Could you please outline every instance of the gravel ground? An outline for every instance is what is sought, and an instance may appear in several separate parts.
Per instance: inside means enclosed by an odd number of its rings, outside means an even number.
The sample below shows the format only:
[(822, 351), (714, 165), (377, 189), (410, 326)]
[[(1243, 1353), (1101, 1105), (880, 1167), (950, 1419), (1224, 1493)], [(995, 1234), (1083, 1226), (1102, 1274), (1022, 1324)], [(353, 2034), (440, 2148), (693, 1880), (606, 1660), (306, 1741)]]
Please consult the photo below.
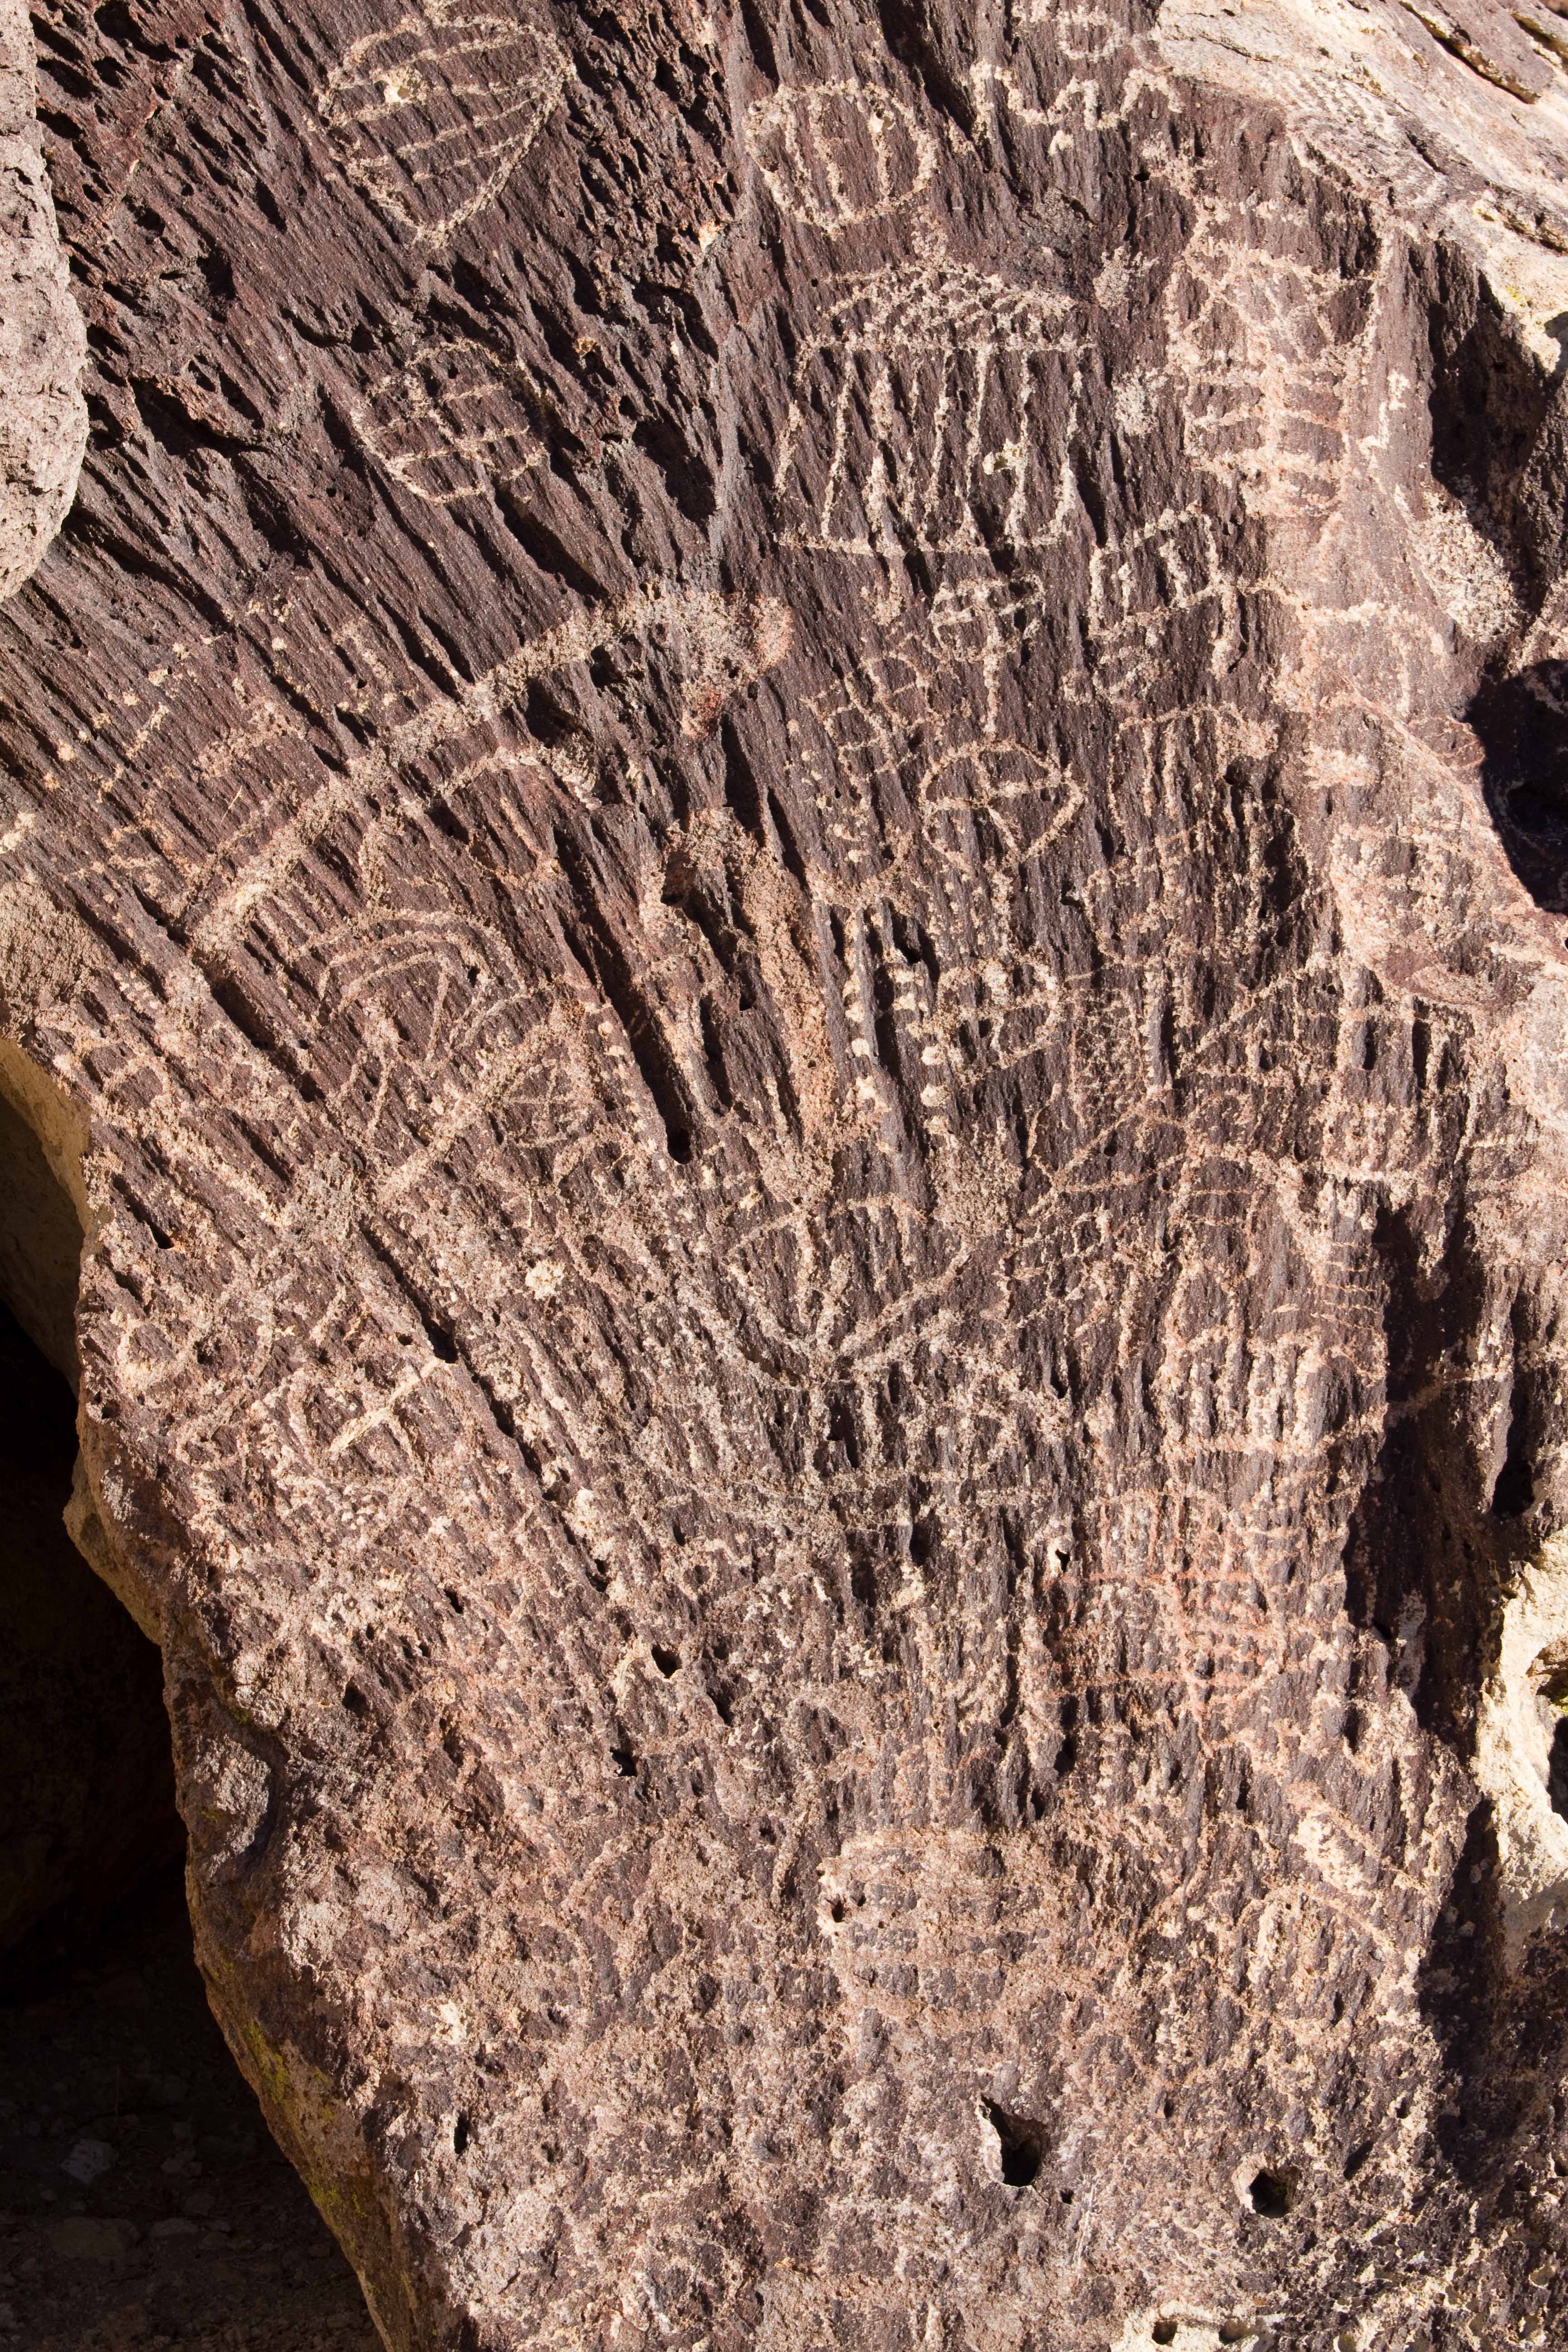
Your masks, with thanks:
[(380, 2352), (353, 2275), (295, 2175), (275, 2147), (210, 2015), (194, 1961), (179, 1876), (163, 1872), (86, 1948), (0, 1991), (0, 2347), (13, 2352)]

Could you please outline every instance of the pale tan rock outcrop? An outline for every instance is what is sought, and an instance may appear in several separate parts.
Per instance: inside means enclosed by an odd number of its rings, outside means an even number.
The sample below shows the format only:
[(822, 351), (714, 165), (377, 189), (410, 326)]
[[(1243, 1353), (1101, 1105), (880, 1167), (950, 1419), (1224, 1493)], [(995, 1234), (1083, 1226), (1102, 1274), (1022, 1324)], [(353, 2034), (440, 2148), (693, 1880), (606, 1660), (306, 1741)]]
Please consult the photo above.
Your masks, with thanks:
[(199, 1951), (231, 2043), (359, 2270), (389, 2346), (1131, 2352), (1153, 2344), (1469, 2347), (1562, 2334), (1568, 1970), (1558, 1899), (1556, 1553), (1563, 1488), (1568, 802), (1560, 312), (1568, 135), (1555, 24), (1428, 10), (792, 8), (234, 10), (177, 1), (56, 19), (44, 59), (54, 179), (89, 328), (96, 434), (70, 534), (3, 617), (7, 1030), (84, 1131), (79, 1539), (163, 1649)]
[(69, 509), (86, 441), (89, 421), (78, 381), (86, 353), (82, 324), (71, 296), (35, 118), (35, 73), (31, 26), (24, 0), (0, 0), (0, 600), (8, 595), (37, 568)]

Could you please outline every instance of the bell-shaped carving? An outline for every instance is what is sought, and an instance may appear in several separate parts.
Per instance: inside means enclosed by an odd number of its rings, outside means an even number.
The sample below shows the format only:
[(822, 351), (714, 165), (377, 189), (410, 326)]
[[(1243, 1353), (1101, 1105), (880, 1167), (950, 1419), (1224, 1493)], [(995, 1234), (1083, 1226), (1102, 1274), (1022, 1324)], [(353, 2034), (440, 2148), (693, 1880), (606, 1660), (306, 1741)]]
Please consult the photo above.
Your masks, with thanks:
[(329, 76), (317, 103), (346, 171), (388, 216), (422, 244), (438, 247), (499, 195), (551, 113), (573, 68), (566, 52), (549, 32), (449, 0), (429, 0), (389, 30), (354, 41)]

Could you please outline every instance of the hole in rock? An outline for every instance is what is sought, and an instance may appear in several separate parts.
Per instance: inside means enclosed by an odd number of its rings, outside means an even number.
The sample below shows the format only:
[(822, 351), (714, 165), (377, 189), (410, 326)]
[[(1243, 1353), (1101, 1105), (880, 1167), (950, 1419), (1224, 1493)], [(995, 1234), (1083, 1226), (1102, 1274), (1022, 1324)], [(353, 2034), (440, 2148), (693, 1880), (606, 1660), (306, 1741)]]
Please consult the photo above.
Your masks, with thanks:
[(653, 1659), (658, 1670), (666, 1678), (672, 1677), (679, 1669), (680, 1662), (678, 1651), (657, 1643), (652, 1646)]
[[(0, 1044), (0, 2268), (7, 2273), (2, 2321), (8, 2341), (46, 2352), (116, 2342), (135, 2305), (138, 2341), (232, 2343), (235, 2352), (262, 2352), (317, 2326), (332, 2352), (376, 2352), (377, 2342), (353, 2274), (266, 2126), (210, 2013), (192, 1948), (160, 1654), (68, 1537), (63, 1518), (77, 1464), (75, 1307), (83, 1238), (70, 1193), (14, 1100), (16, 1051)], [(24, 1101), (37, 1084), (21, 1072)]]
[(1530, 1512), (1534, 1501), (1534, 1481), (1528, 1443), (1528, 1419), (1526, 1401), (1521, 1385), (1516, 1382), (1511, 1406), (1504, 1464), (1495, 1481), (1491, 1499), (1491, 1511), (1500, 1518), (1518, 1518)]
[(1482, 747), (1481, 782), (1489, 810), (1514, 873), (1539, 905), (1553, 914), (1568, 914), (1568, 663), (1543, 662), (1482, 688), (1466, 715)]
[[(63, 1523), (77, 1461), (75, 1307), (84, 1234), (74, 1199), (58, 1170), (74, 1156), (65, 1115), (13, 1047), (0, 1045), (0, 1970), (24, 1970), (49, 1949), (65, 1950), (121, 1899), (153, 1864), (180, 1850), (159, 1653), (76, 1549)], [(35, 1097), (52, 1117), (53, 1152), (21, 1111)]]
[(1168, 2346), (1174, 2343), (1177, 2332), (1178, 2322), (1173, 2318), (1161, 2318), (1154, 2323), (1151, 2331), (1152, 2342), (1159, 2346)]
[(1012, 2116), (995, 2103), (986, 2101), (984, 2112), (999, 2142), (1001, 2178), (1006, 2186), (1022, 2189), (1030, 2186), (1038, 2176), (1043, 2158), (1043, 2134), (1038, 2125)]
[(1283, 2219), (1291, 2211), (1296, 2184), (1294, 2175), (1282, 2171), (1262, 2169), (1255, 2175), (1249, 2186), (1248, 2194), (1253, 2212), (1266, 2219)]

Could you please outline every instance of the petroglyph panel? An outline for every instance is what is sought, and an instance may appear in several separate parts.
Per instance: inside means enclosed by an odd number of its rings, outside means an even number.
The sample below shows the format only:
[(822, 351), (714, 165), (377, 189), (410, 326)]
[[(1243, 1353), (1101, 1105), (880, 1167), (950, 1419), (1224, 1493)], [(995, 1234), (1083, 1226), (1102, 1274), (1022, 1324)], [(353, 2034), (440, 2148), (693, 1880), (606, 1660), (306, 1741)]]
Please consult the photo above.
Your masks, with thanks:
[[(1567, 1495), (1561, 831), (1545, 793), (1561, 702), (1562, 416), (1551, 371), (1444, 211), (1441, 121), (1363, 186), (1298, 110), (1299, 40), (1270, 105), (1174, 69), (1129, 11), (1021, 5), (995, 19), (459, 12), (179, 30), (151, 63), (107, 11), (56, 22), (62, 209), (92, 301), (99, 413), (79, 520), (0, 621), (0, 1013), (89, 1132), (81, 1485), (117, 1580), (167, 1643), (199, 1937), (217, 2002), (276, 2121), (332, 2205), (396, 2349), (1081, 2352), (1251, 2329), (1369, 2352), (1563, 2332), (1562, 2137), (1568, 1993), (1553, 1890), (1509, 1932), (1509, 1871), (1555, 1848), (1543, 1548)], [(1462, 75), (1558, 157), (1551, 100), (1526, 108), (1440, 47), (1431, 71)]]
[(888, 92), (848, 82), (812, 86), (784, 85), (770, 99), (753, 103), (746, 121), (747, 145), (774, 201), (791, 218), (831, 234), (892, 214), (913, 203), (931, 184), (941, 160), (936, 140), (908, 104)]
[(1223, 562), (1216, 526), (1208, 515), (1196, 508), (1180, 515), (1168, 511), (1150, 525), (1093, 551), (1086, 631), (1094, 652), (1097, 683), (1109, 700), (1140, 711), (1164, 705), (1175, 680), (1220, 679), (1240, 646), (1239, 593), (1234, 568)]
[(1205, 219), (1185, 252), (1165, 296), (1171, 362), (1182, 384), (1184, 444), (1199, 467), (1226, 482), (1240, 481), (1250, 509), (1278, 521), (1319, 526), (1333, 507), (1345, 470), (1344, 421), (1348, 373), (1355, 363), (1355, 328), (1365, 312), (1368, 288), (1357, 271), (1328, 269), (1305, 258), (1300, 226), (1272, 210), (1225, 208)]
[(570, 58), (553, 36), (544, 29), (455, 0), (431, 0), (385, 30), (353, 42), (326, 79), (317, 104), (347, 173), (417, 245), (441, 248), (463, 225), (495, 202), (554, 109), (572, 70)]

